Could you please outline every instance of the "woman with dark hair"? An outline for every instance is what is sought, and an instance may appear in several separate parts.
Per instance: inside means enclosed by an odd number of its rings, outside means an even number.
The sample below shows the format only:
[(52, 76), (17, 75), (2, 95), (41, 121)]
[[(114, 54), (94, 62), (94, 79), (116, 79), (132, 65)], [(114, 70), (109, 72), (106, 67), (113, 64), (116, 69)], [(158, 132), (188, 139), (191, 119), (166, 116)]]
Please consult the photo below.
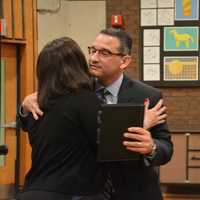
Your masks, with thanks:
[(37, 65), (38, 91), (38, 100), (40, 108), (44, 111), (44, 115), (39, 120), (35, 120), (31, 114), (26, 120), (30, 143), (32, 147), (32, 166), (26, 176), (23, 192), (18, 195), (18, 200), (85, 200), (89, 199), (99, 200), (103, 199), (100, 194), (102, 190), (105, 180), (105, 175), (96, 160), (96, 138), (97, 122), (96, 118), (98, 109), (100, 105), (96, 95), (92, 91), (87, 63), (83, 54), (76, 42), (69, 38), (65, 37), (53, 41), (46, 45), (39, 55)]

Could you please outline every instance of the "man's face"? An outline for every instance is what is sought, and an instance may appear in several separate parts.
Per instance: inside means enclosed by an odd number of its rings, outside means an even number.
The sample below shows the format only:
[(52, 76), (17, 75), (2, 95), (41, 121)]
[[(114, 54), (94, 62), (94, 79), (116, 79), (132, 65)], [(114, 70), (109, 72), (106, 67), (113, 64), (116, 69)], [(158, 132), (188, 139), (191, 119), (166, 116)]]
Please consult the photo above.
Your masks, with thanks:
[(92, 45), (89, 48), (90, 53), (89, 56), (89, 67), (90, 65), (89, 71), (92, 76), (97, 77), (101, 84), (105, 85), (105, 86), (110, 84), (119, 78), (119, 77), (123, 72), (123, 70), (127, 65), (124, 64), (124, 55), (120, 54), (119, 49), (120, 44), (119, 40), (115, 37), (103, 34), (99, 34)]

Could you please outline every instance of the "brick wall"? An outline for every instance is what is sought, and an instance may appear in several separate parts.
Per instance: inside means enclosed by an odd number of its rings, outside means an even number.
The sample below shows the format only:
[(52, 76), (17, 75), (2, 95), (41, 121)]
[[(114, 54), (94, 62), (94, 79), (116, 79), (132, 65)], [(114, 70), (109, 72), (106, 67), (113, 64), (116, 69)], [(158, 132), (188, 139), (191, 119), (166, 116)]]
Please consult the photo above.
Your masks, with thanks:
[[(196, 131), (200, 131), (200, 122), (199, 118), (200, 114), (200, 88), (160, 88), (163, 92), (165, 103), (168, 108), (168, 123), (171, 130), (179, 130), (186, 131), (191, 130)], [(125, 24), (125, 30), (132, 36), (133, 40), (133, 47), (132, 58), (133, 60), (126, 72), (131, 78), (139, 80), (140, 75), (139, 62), (140, 55), (139, 30), (139, 23), (140, 25), (139, 16), (139, 0), (107, 0), (107, 26), (110, 26), (111, 19), (111, 15), (118, 14), (122, 14), (124, 18)]]
[(126, 71), (126, 72), (131, 78), (135, 79), (139, 79), (139, 56), (138, 58), (139, 52), (139, 0), (107, 0), (107, 26), (111, 26), (111, 15), (119, 14), (123, 15), (123, 17), (125, 24), (125, 29), (132, 37), (133, 41), (132, 58), (132, 62), (131, 64)]

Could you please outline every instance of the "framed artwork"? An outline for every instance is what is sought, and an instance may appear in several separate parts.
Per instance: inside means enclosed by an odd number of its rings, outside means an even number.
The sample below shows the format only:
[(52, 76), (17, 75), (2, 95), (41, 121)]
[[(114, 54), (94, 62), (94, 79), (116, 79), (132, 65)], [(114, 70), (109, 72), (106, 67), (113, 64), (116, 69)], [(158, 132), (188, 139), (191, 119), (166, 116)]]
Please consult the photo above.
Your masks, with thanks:
[(144, 26), (152, 25), (153, 27), (153, 25), (157, 25), (157, 10), (155, 9), (143, 9), (141, 12), (141, 24)]
[(159, 63), (160, 61), (160, 52), (159, 47), (144, 47), (143, 53), (144, 51), (143, 58), (143, 62), (146, 63)]
[(141, 8), (156, 8), (157, 7), (157, 3), (155, 2), (158, 0), (151, 0), (145, 1), (147, 0), (141, 0)]
[(158, 7), (161, 8), (169, 8), (172, 7), (170, 8), (174, 7), (174, 0), (158, 0)]
[(175, 27), (164, 27), (164, 51), (197, 51), (199, 47), (199, 27), (177, 27), (173, 26)]
[(175, 20), (179, 21), (190, 20), (198, 20), (199, 18), (199, 0), (176, 0), (175, 3)]
[(159, 81), (160, 79), (160, 68), (159, 64), (144, 64), (144, 72), (143, 70), (144, 75), (143, 76), (145, 81)]
[(141, 71), (140, 76), (141, 80), (154, 86), (165, 87), (187, 87), (200, 86), (200, 65), (199, 63), (200, 53), (199, 49), (200, 45), (199, 34), (200, 30), (199, 7), (200, 0), (150, 0), (141, 0), (140, 11), (140, 23), (141, 37), (140, 46), (141, 44), (140, 53), (140, 59)]
[(160, 44), (160, 29), (145, 29), (143, 33), (144, 45), (145, 46), (159, 46)]
[(164, 80), (167, 81), (183, 81), (194, 80), (194, 81), (198, 80), (198, 57), (196, 56), (192, 57), (180, 56), (178, 57), (164, 57)]
[(158, 9), (158, 25), (164, 26), (165, 25), (174, 25), (174, 9)]

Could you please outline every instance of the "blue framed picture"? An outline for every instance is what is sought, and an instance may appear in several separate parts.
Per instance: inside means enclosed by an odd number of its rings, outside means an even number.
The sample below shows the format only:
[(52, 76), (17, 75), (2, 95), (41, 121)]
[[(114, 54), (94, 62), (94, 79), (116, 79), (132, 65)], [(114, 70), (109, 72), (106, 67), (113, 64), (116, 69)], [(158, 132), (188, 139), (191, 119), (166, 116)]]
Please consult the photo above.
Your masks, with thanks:
[(176, 0), (175, 3), (175, 19), (176, 21), (193, 20), (198, 20), (199, 18), (199, 0)]

